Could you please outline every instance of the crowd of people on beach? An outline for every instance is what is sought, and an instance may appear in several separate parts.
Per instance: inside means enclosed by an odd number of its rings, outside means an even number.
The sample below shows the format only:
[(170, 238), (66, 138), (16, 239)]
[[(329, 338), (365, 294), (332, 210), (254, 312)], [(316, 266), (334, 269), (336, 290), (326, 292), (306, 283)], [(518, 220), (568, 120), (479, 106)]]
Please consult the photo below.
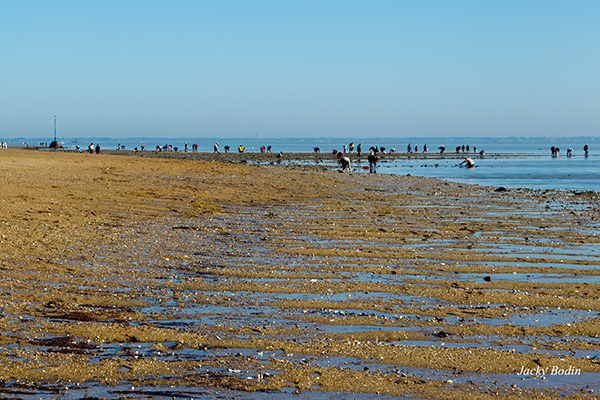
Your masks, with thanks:
[[(362, 143), (355, 144), (354, 142), (342, 145), (343, 152), (334, 149), (330, 152), (336, 156), (340, 168), (340, 172), (348, 171), (352, 173), (351, 159), (349, 155), (363, 156)], [(374, 145), (369, 147), (367, 155), (368, 167), (363, 167), (371, 173), (377, 173), (377, 164), (381, 156), (397, 153), (397, 148), (387, 148), (383, 146)], [(425, 143), (419, 150), (419, 146), (413, 146), (409, 143), (406, 149), (406, 154), (428, 153), (428, 145)], [(155, 153), (166, 152), (179, 152), (179, 147), (168, 144), (156, 146)], [(99, 144), (91, 143), (88, 147), (88, 152), (91, 154), (95, 153), (100, 155), (101, 149)], [(456, 152), (471, 153), (471, 148), (469, 145), (456, 146)], [(260, 153), (272, 153), (272, 146), (268, 146), (259, 146)], [(474, 167), (474, 161), (468, 156), (460, 165), (464, 164), (468, 167)], [(218, 142), (213, 143), (213, 153), (220, 153), (220, 146)], [(237, 147), (238, 153), (245, 153), (246, 147), (242, 144)], [(195, 143), (191, 145), (191, 152), (198, 152), (199, 145)], [(119, 151), (125, 151), (125, 146), (119, 143), (116, 149)], [(139, 149), (135, 147), (133, 152), (145, 151), (145, 146), (141, 145)], [(320, 147), (314, 147), (312, 151), (316, 154), (321, 152)], [(187, 143), (184, 143), (183, 151), (188, 152), (189, 148)], [(445, 152), (445, 145), (438, 148), (441, 154)], [(277, 159), (283, 158), (283, 152), (277, 152)], [(223, 147), (225, 153), (230, 152), (230, 146)], [(482, 149), (479, 154), (481, 158), (485, 155)], [(81, 146), (77, 146), (77, 151), (82, 152)], [(473, 152), (477, 152), (477, 148), (473, 146)]]
[[(332, 149), (332, 154), (336, 155), (338, 163), (340, 166), (339, 172), (343, 172), (347, 170), (351, 173), (352, 171), (348, 154), (353, 154), (355, 149), (357, 150), (357, 157), (361, 157), (361, 144), (356, 145), (352, 141), (349, 145), (343, 144), (343, 152), (336, 149)], [(376, 145), (370, 147), (367, 159), (369, 166), (364, 168), (369, 170), (369, 173), (376, 173), (377, 163), (382, 155), (398, 153), (395, 148), (388, 148)], [(466, 157), (464, 161), (459, 164), (459, 166), (465, 166), (472, 169), (476, 164), (471, 157)], [(462, 145), (456, 147), (456, 153), (471, 153), (471, 145)], [(415, 154), (419, 153), (419, 147), (408, 143), (406, 150), (406, 154)], [(424, 144), (421, 149), (422, 153), (428, 153), (428, 145)], [(440, 154), (444, 153), (446, 149), (444, 145), (438, 147)], [(482, 158), (485, 156), (485, 150), (479, 150), (479, 157)], [(321, 151), (319, 147), (313, 147), (315, 155)], [(473, 146), (472, 148), (474, 155), (477, 151), (477, 147)]]
[[(363, 155), (362, 143), (351, 142), (342, 144), (342, 150), (332, 149), (331, 152), (336, 158), (341, 173), (347, 171), (352, 173), (352, 158), (358, 157), (360, 159)], [(381, 146), (375, 145), (368, 148), (367, 156), (368, 166), (362, 167), (370, 173), (377, 173), (377, 165), (381, 157), (397, 153), (397, 149), (392, 147), (388, 148)], [(478, 155), (481, 160), (485, 157), (485, 151), (482, 149), (478, 151), (477, 147), (466, 144), (461, 144), (454, 148), (456, 154), (464, 154), (464, 160), (457, 165), (460, 167), (464, 166), (468, 168), (475, 168), (475, 162), (472, 155)], [(412, 155), (428, 153), (429, 150), (427, 142), (420, 147), (409, 142), (406, 147), (406, 154)], [(166, 152), (179, 152), (181, 148), (168, 144), (156, 146), (155, 153)], [(87, 150), (90, 154), (101, 154), (101, 148), (99, 144), (90, 143)], [(559, 157), (561, 150), (556, 146), (551, 146), (551, 154), (553, 158)], [(259, 147), (260, 153), (272, 153), (272, 146), (263, 145)], [(213, 145), (213, 153), (220, 153), (220, 144), (216, 141)], [(587, 159), (589, 155), (589, 147), (586, 143), (583, 147), (584, 155)], [(237, 148), (238, 153), (245, 153), (246, 147), (241, 143)], [(195, 143), (191, 145), (191, 152), (199, 152), (199, 145)], [(566, 157), (573, 157), (573, 148), (566, 149)], [(446, 147), (441, 144), (438, 148), (440, 154), (446, 153)], [(125, 145), (119, 143), (116, 149), (119, 151), (125, 151)], [(141, 145), (139, 149), (135, 147), (133, 152), (145, 151), (145, 146)], [(312, 148), (315, 154), (321, 153), (321, 148), (317, 146)], [(8, 142), (0, 142), (0, 149), (4, 148), (8, 148)], [(284, 154), (281, 151), (277, 153), (278, 162), (280, 162)], [(223, 147), (225, 153), (229, 153), (231, 147), (227, 145)], [(184, 143), (183, 151), (188, 152), (189, 148), (187, 143)], [(83, 152), (82, 148), (78, 144), (75, 149), (79, 152)]]
[[(342, 144), (343, 152), (336, 149), (332, 149), (332, 154), (336, 155), (341, 172), (346, 171), (352, 172), (350, 161), (348, 154), (353, 154), (355, 149), (358, 157), (361, 157), (361, 144), (355, 145), (353, 141), (350, 145)], [(377, 146), (370, 146), (367, 158), (369, 165), (368, 169), (370, 173), (376, 173), (377, 164), (379, 157), (388, 154), (393, 154), (398, 151), (394, 148), (389, 148)], [(475, 166), (475, 161), (470, 156), (470, 154), (477, 154), (481, 160), (485, 157), (485, 150), (482, 149), (477, 152), (477, 146), (472, 146), (468, 145), (460, 145), (455, 147), (455, 152), (459, 154), (463, 153), (467, 155), (463, 161), (457, 165), (472, 168)], [(414, 154), (419, 153), (419, 147), (408, 143), (406, 150), (406, 154)], [(560, 154), (560, 149), (552, 145), (551, 150), (552, 157), (557, 158)], [(584, 155), (587, 159), (589, 155), (589, 146), (587, 144), (583, 146)], [(446, 150), (445, 145), (438, 146), (439, 154), (444, 154)], [(572, 157), (573, 153), (573, 148), (567, 148), (566, 157)], [(421, 153), (428, 153), (428, 145), (424, 144), (421, 148)], [(321, 152), (320, 147), (314, 147), (312, 151), (316, 154)]]
[[(392, 154), (397, 152), (395, 148), (386, 149), (385, 147), (373, 146), (369, 148), (369, 154), (367, 158), (369, 165), (368, 169), (370, 173), (376, 173), (376, 167), (379, 159), (378, 155)], [(351, 173), (352, 169), (350, 163), (350, 159), (347, 155), (347, 151), (353, 153), (355, 147), (353, 142), (348, 145), (343, 144), (343, 152), (336, 149), (332, 150), (332, 153), (337, 156), (338, 162), (340, 166), (340, 172), (347, 170)], [(470, 157), (471, 149), (473, 154), (477, 154), (477, 147), (463, 144), (455, 147), (456, 154), (466, 153), (467, 156), (464, 159), (458, 166), (463, 166), (467, 168), (471, 168), (475, 167), (475, 161)], [(418, 153), (418, 146), (412, 147), (412, 143), (408, 143), (406, 151), (407, 154)], [(552, 157), (557, 158), (560, 154), (560, 149), (552, 145), (551, 150)], [(587, 159), (589, 155), (589, 147), (586, 143), (583, 147), (584, 155)], [(573, 148), (567, 148), (566, 157), (572, 157), (573, 152)], [(485, 156), (485, 150), (481, 149), (478, 154), (482, 160)], [(438, 147), (440, 154), (444, 153), (446, 149), (444, 145)], [(357, 156), (361, 157), (361, 143), (357, 147)], [(425, 143), (422, 148), (422, 153), (428, 153), (428, 148)], [(320, 153), (320, 147), (314, 147), (314, 153)]]

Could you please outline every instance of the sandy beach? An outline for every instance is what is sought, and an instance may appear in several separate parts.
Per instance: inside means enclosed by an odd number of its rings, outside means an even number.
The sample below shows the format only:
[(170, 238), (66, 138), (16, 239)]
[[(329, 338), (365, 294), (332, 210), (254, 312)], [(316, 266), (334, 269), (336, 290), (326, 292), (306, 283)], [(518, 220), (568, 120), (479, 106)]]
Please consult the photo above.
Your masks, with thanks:
[(472, 186), (424, 178), (363, 173), (343, 174), (330, 165), (278, 166), (276, 155), (265, 156), (164, 154), (96, 154), (9, 149), (0, 151), (3, 188), (0, 194), (0, 243), (2, 276), (0, 280), (0, 395), (13, 398), (282, 398), (397, 398), (491, 399), (501, 395), (514, 399), (589, 398), (600, 391), (600, 249), (598, 196), (595, 192), (549, 191)]

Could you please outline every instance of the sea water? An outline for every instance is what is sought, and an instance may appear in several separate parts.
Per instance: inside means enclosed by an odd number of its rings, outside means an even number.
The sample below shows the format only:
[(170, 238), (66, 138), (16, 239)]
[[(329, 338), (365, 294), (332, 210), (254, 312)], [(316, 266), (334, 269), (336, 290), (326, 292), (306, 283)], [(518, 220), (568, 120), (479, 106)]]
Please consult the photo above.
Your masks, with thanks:
[[(261, 146), (271, 146), (273, 152), (296, 153), (308, 153), (318, 146), (322, 153), (344, 150), (344, 144), (361, 144), (363, 153), (368, 152), (369, 147), (376, 146), (394, 149), (400, 153), (406, 152), (409, 143), (413, 152), (410, 158), (381, 159), (377, 172), (384, 173), (432, 177), (457, 182), (512, 188), (553, 189), (585, 191), (600, 191), (600, 137), (509, 137), (497, 138), (489, 137), (367, 138), (261, 138), (257, 137), (241, 138), (103, 138), (81, 137), (59, 140), (66, 149), (75, 149), (77, 145), (85, 150), (90, 143), (99, 144), (103, 150), (113, 150), (123, 146), (127, 150), (140, 149), (142, 145), (148, 150), (153, 150), (158, 146), (170, 145), (183, 152), (187, 143), (189, 152), (193, 144), (198, 144), (199, 152), (212, 152), (214, 143), (218, 142), (221, 150), (228, 145), (233, 152), (241, 145), (245, 146), (247, 152), (259, 152)], [(431, 158), (432, 154), (439, 153), (439, 146), (444, 146), (446, 153), (456, 154), (456, 148), (460, 147), (460, 156), (471, 156), (477, 165), (470, 169), (458, 167), (461, 158)], [(8, 145), (36, 145), (49, 142), (42, 139), (8, 139)], [(551, 145), (560, 148), (560, 157), (553, 158), (550, 151)], [(428, 147), (429, 159), (418, 158), (426, 143)], [(586, 143), (590, 149), (590, 157), (584, 157), (583, 147)], [(364, 164), (354, 166), (355, 172), (362, 172)], [(566, 157), (568, 147), (573, 149), (573, 157)], [(462, 152), (462, 145), (469, 146), (470, 153)], [(487, 156), (479, 159), (478, 154), (483, 149)], [(414, 153), (416, 146), (418, 153)]]
[(586, 158), (580, 155), (568, 158), (564, 156), (553, 158), (548, 156), (508, 157), (488, 157), (480, 159), (473, 157), (476, 164), (474, 168), (464, 168), (457, 166), (460, 160), (454, 159), (422, 160), (416, 159), (381, 162), (378, 169), (378, 173), (388, 173), (419, 176), (433, 177), (456, 182), (508, 188), (553, 189), (585, 191), (600, 191), (600, 157), (592, 156)]

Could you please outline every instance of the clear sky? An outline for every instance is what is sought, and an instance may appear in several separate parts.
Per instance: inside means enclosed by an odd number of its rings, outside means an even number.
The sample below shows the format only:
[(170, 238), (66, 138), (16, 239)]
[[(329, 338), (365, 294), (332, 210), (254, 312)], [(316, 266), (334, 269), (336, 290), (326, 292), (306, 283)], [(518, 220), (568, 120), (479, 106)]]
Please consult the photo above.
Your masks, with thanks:
[(52, 137), (53, 115), (57, 115), (58, 137), (108, 136), (113, 137), (255, 137), (316, 137), (539, 136), (600, 136), (600, 1), (594, 0), (265, 0), (162, 0), (40, 0), (4, 0), (0, 4), (0, 137)]

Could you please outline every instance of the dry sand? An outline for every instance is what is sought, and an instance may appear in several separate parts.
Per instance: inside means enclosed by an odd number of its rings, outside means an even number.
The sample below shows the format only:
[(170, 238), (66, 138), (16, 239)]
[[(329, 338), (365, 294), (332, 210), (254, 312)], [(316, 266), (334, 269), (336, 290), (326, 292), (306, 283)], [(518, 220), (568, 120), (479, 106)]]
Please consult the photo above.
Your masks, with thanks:
[(295, 393), (311, 398), (409, 398), (485, 399), (503, 395), (510, 398), (589, 398), (600, 389), (600, 335), (598, 197), (594, 192), (502, 190), (407, 176), (341, 174), (331, 167), (245, 166), (246, 155), (215, 156), (86, 154), (12, 149), (0, 151), (3, 186), (0, 196), (0, 269), (0, 394), (15, 398), (218, 398), (287, 398)]

